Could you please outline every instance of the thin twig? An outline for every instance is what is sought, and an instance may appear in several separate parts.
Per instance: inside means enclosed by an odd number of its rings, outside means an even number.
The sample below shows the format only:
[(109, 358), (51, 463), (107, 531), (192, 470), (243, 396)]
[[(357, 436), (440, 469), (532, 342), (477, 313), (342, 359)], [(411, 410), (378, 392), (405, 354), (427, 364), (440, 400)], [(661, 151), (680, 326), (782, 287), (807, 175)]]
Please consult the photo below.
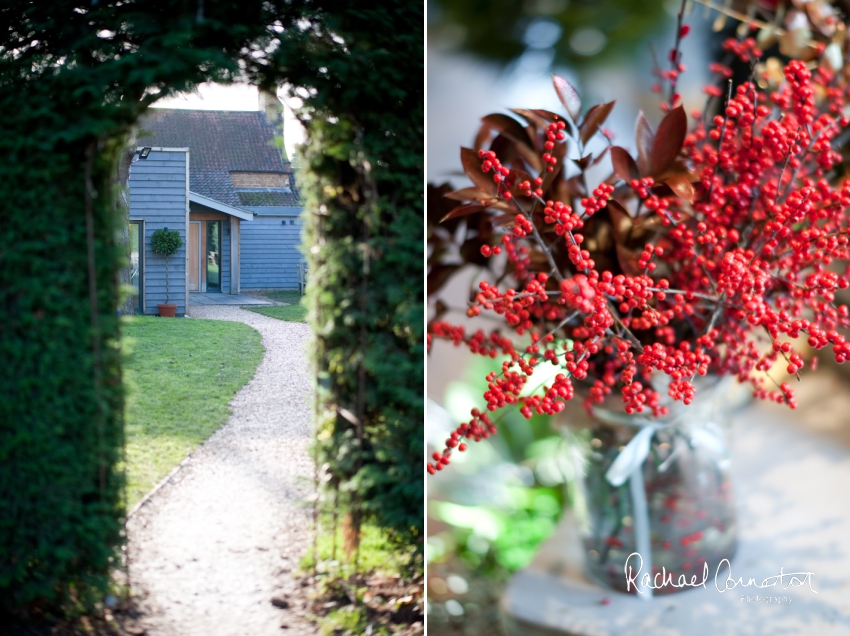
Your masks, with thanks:
[(676, 37), (674, 49), (671, 52), (670, 60), (672, 70), (676, 71), (671, 79), (669, 99), (668, 105), (670, 110), (674, 109), (674, 104), (681, 57), (680, 47), (682, 36), (682, 30), (684, 14), (687, 3), (687, 0), (682, 0), (677, 17)]

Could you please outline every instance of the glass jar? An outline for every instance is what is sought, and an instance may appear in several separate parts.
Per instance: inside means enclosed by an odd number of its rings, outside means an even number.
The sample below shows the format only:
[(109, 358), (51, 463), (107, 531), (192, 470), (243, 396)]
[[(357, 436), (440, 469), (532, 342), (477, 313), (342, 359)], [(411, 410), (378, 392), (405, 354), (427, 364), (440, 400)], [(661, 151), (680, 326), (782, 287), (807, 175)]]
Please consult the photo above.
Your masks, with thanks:
[[(582, 509), (578, 513), (583, 522), (583, 538), (589, 574), (612, 589), (636, 594), (636, 586), (647, 595), (672, 593), (693, 588), (692, 582), (712, 581), (719, 563), (734, 556), (738, 539), (728, 446), (729, 401), (726, 394), (729, 382), (716, 382), (698, 389), (697, 397), (690, 406), (670, 405), (671, 415), (663, 419), (638, 417), (602, 408), (594, 409), (589, 422), (590, 441), (585, 468)], [(641, 584), (645, 574), (649, 574), (650, 591)], [(626, 563), (633, 568), (627, 579)]]

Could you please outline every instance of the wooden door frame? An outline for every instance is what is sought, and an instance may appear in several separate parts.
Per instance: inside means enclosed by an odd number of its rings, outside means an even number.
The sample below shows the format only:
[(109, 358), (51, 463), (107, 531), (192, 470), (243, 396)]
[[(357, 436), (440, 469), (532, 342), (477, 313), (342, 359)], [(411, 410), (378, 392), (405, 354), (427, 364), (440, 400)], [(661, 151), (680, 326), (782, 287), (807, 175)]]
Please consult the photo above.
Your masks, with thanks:
[[(191, 225), (198, 223), (198, 229), (197, 253), (198, 263), (198, 287), (197, 292), (205, 292), (205, 281), (202, 272), (202, 266), (203, 262), (201, 258), (202, 252), (201, 247), (202, 233), (204, 228), (201, 221), (193, 220), (190, 219), (189, 224), (189, 239), (187, 247), (187, 253), (191, 251), (189, 249), (191, 242)], [(192, 258), (193, 254), (188, 254), (188, 258)], [(187, 289), (189, 288), (188, 279), (187, 281)], [(187, 267), (187, 278), (189, 271)]]
[[(224, 238), (225, 224), (231, 217), (226, 214), (218, 212), (191, 212), (190, 223), (200, 223), (199, 232), (199, 291), (207, 292), (207, 287), (206, 268), (207, 262), (206, 243), (207, 221), (217, 221), (221, 223), (220, 228), (220, 260), (224, 250)], [(224, 262), (220, 262), (219, 269), (220, 292), (225, 293), (223, 289), (224, 266)], [(229, 272), (232, 288), (233, 282), (233, 272), (231, 267)], [(233, 238), (231, 234), (230, 239), (230, 248), (232, 254), (233, 244)]]

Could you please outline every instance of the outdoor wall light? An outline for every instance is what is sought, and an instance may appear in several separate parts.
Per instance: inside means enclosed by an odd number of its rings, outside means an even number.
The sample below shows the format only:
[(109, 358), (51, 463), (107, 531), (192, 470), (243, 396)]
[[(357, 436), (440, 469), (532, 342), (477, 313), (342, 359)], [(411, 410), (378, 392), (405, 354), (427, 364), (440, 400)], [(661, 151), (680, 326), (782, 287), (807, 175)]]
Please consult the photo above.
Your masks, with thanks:
[(146, 159), (149, 155), (152, 149), (151, 147), (144, 147), (141, 151), (139, 155), (140, 160), (141, 159)]

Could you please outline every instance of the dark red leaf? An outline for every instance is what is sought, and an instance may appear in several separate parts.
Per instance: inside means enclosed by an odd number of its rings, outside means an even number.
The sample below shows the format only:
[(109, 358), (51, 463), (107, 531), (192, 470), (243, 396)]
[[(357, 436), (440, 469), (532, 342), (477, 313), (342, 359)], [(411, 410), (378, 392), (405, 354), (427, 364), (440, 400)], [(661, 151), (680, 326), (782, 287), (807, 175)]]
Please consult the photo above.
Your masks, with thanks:
[(497, 196), (497, 187), (493, 179), (492, 173), (486, 173), (482, 172), (481, 167), (482, 162), (479, 158), (476, 151), (462, 146), (461, 151), (461, 160), (464, 171), (476, 187), (494, 196)]
[(482, 125), (479, 129), (475, 139), (473, 147), (476, 151), (480, 149), (485, 148), (492, 135), (492, 129), (487, 125)]
[(590, 163), (592, 159), (592, 154), (589, 154), (584, 157), (578, 160), (572, 160), (575, 165), (581, 170), (584, 171)]
[(615, 103), (613, 100), (612, 102), (596, 105), (589, 109), (580, 127), (580, 135), (582, 143), (586, 144), (597, 132), (609, 115)]
[(437, 292), (463, 265), (444, 265), (440, 264), (430, 268), (427, 277), (427, 293), (430, 297)]
[(566, 127), (565, 132), (570, 136), (572, 129), (570, 123), (567, 119), (562, 116), (547, 110), (539, 109), (509, 109), (513, 112), (523, 117), (537, 129), (541, 131), (545, 130), (550, 122), (559, 121), (563, 121)]
[(594, 166), (600, 163), (604, 158), (609, 148), (607, 145), (602, 151), (602, 152), (595, 157), (591, 163), (591, 166)]
[(470, 204), (464, 205), (455, 208), (441, 219), (440, 222), (444, 222), (444, 221), (462, 216), (473, 214), (484, 210), (485, 206), (478, 204)]
[(664, 179), (663, 183), (670, 187), (675, 194), (681, 198), (691, 203), (693, 203), (695, 199), (695, 191), (694, 187), (691, 183), (685, 176), (675, 174), (669, 176)]
[(562, 116), (547, 110), (539, 109), (534, 109), (532, 112), (543, 118), (548, 122), (561, 121), (565, 122), (565, 131), (568, 135), (572, 135), (572, 127), (569, 121)]
[(432, 320), (438, 320), (442, 316), (449, 311), (448, 305), (439, 298), (435, 304), (435, 312)]
[(538, 132), (543, 132), (548, 126), (549, 120), (543, 117), (534, 111), (526, 109), (511, 109), (511, 111), (521, 116), (528, 122), (529, 138), (534, 139)]
[(475, 187), (468, 187), (470, 188), (465, 188), (445, 194), (444, 198), (460, 201), (468, 201), (473, 200), (482, 201), (491, 200), (494, 198), (492, 194), (487, 193)]
[(548, 191), (554, 181), (560, 173), (563, 165), (563, 160), (566, 155), (567, 147), (566, 143), (556, 143), (554, 148), (551, 153), (557, 160), (553, 167), (554, 168), (552, 172), (544, 172), (542, 188), (544, 193)]
[(558, 199), (564, 200), (568, 198), (582, 197), (587, 196), (582, 183), (581, 175), (576, 175), (564, 181), (566, 197), (559, 193)]
[(532, 182), (532, 178), (525, 170), (512, 169), (507, 178), (507, 182), (511, 184), (511, 192), (513, 196), (519, 196), (522, 194), (517, 186), (524, 181)]
[(682, 148), (687, 132), (687, 117), (683, 107), (679, 106), (668, 113), (661, 122), (652, 145), (652, 174), (657, 175), (662, 173), (674, 162)]
[(637, 276), (643, 272), (639, 266), (639, 256), (635, 253), (619, 244), (616, 244), (616, 252), (618, 261), (622, 271), (627, 276)]
[(611, 147), (611, 155), (612, 163), (615, 173), (622, 179), (627, 182), (641, 177), (636, 163), (629, 153), (624, 148), (617, 146)]
[(493, 141), (490, 149), (495, 152), (500, 159), (503, 165), (508, 167), (518, 165), (516, 160), (519, 156), (530, 165), (534, 171), (539, 172), (542, 168), (542, 160), (540, 156), (527, 145), (518, 143), (514, 141), (505, 135), (500, 133)]
[(487, 209), (491, 211), (500, 211), (516, 213), (516, 207), (514, 203), (503, 199), (495, 199), (486, 205)]
[(581, 101), (579, 96), (575, 89), (563, 78), (553, 75), (553, 84), (561, 102), (574, 122), (577, 122), (581, 111)]
[(637, 166), (641, 176), (646, 176), (652, 174), (652, 159), (651, 159), (654, 137), (654, 133), (648, 121), (641, 110), (637, 118), (635, 135), (638, 154), (637, 161)]
[(626, 232), (630, 230), (632, 226), (631, 220), (625, 220), (634, 218), (633, 213), (615, 199), (610, 199), (607, 204), (607, 207), (611, 216), (613, 230), (619, 237), (621, 232)]
[(528, 145), (530, 146), (530, 141), (524, 127), (516, 120), (506, 115), (497, 113), (486, 116), (482, 118), (482, 123), (498, 131), (502, 134), (516, 142)]
[(613, 234), (614, 243), (621, 245), (627, 245), (631, 239), (635, 223), (632, 217), (632, 213), (616, 201), (612, 200), (608, 202), (607, 209), (611, 219), (611, 230)]
[(508, 227), (512, 228), (516, 221), (516, 214), (502, 214), (491, 219), (491, 222), (495, 228), (508, 226)]

